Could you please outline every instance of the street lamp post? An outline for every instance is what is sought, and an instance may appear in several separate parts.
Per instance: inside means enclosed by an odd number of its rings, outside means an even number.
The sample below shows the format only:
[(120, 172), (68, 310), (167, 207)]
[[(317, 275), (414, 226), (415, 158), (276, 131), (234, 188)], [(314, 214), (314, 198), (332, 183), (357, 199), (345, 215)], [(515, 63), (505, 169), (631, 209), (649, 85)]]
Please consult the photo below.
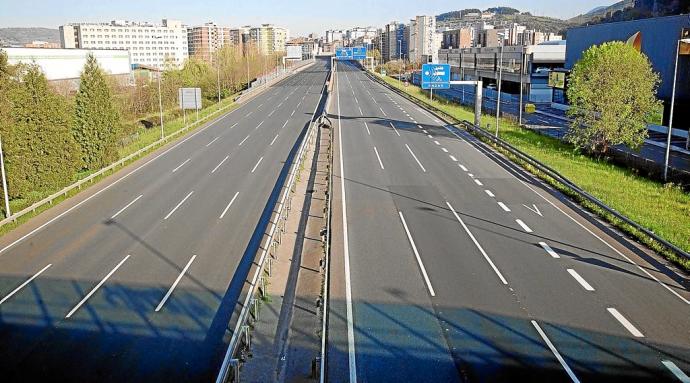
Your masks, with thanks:
[(8, 191), (6, 177), (4, 161), (4, 154), (2, 148), (2, 142), (0, 137), (0, 164), (2, 179), (2, 186), (4, 195), (5, 207), (5, 218), (9, 218), (11, 215), (11, 211), (9, 203)]
[[(402, 55), (402, 50), (401, 46), (402, 44), (402, 40), (398, 40), (399, 46), (399, 56), (401, 56), (397, 59), (403, 64), (403, 70), (406, 69), (404, 65), (404, 62), (401, 57)], [(399, 70), (399, 82), (401, 82), (401, 73)]]
[[(164, 137), (164, 130), (163, 111), (162, 102), (161, 81), (161, 77), (162, 73), (161, 72), (162, 70), (159, 63), (158, 70), (157, 80), (158, 85), (159, 111), (160, 119), (161, 139), (165, 138)], [(163, 38), (162, 36), (154, 36), (154, 39), (159, 40)]]
[(498, 89), (496, 112), (496, 128), (495, 137), (498, 138), (499, 130), (499, 122), (500, 110), (501, 94), (502, 76), (503, 62), (504, 34), (498, 34), (501, 39), (500, 52), (500, 56), (498, 64), (499, 66), (498, 84), (497, 91)]
[(680, 56), (680, 44), (690, 44), (690, 39), (679, 39), (677, 42), (677, 46), (674, 71), (672, 91), (671, 100), (670, 112), (669, 117), (669, 125), (668, 129), (666, 147), (664, 167), (664, 181), (667, 182), (668, 171), (670, 155), (670, 150), (672, 133), (673, 119), (675, 99), (677, 76), (679, 56)]
[(161, 82), (161, 70), (159, 67), (158, 72), (158, 85), (159, 111), (160, 117), (161, 135), (161, 139), (165, 138), (164, 137), (164, 132), (163, 111), (162, 103)]
[(523, 81), (524, 74), (526, 63), (526, 50), (523, 45), (520, 73), (520, 92), (519, 98), (520, 96), (519, 103), (519, 121), (518, 126), (522, 126), (523, 106), (523, 90), (524, 86)]
[(218, 51), (216, 51), (216, 58), (217, 64), (216, 62), (217, 76), (217, 85), (218, 101), (220, 104), (221, 100), (221, 96), (220, 77), (220, 61)]

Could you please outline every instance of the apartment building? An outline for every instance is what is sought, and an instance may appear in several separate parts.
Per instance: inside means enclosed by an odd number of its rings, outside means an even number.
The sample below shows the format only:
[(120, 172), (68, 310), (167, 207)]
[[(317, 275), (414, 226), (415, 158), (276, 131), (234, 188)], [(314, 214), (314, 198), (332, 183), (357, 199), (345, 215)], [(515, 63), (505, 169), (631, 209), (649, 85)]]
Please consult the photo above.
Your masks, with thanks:
[(190, 57), (194, 57), (209, 62), (214, 62), (214, 53), (224, 46), (236, 44), (231, 35), (231, 28), (219, 26), (211, 22), (203, 25), (188, 28), (188, 51)]
[(459, 28), (457, 29), (449, 30), (443, 32), (443, 36), (442, 49), (449, 49), (468, 48), (472, 47), (473, 37), (473, 28)]
[(175, 20), (163, 19), (161, 24), (139, 23), (120, 20), (115, 20), (108, 23), (76, 23), (59, 26), (61, 48), (94, 49), (117, 49), (129, 51), (132, 64), (137, 64), (159, 68), (163, 68), (166, 64), (180, 67), (188, 57), (188, 39), (187, 28), (179, 21)]
[(409, 30), (409, 43), (408, 47), (409, 61), (414, 62), (431, 61), (436, 63), (438, 56), (438, 51), (441, 47), (442, 41), (442, 34), (436, 32), (436, 23), (435, 16), (417, 16), (410, 21)]
[(249, 39), (252, 44), (257, 47), (260, 53), (267, 55), (273, 54), (277, 52), (285, 52), (285, 45), (289, 38), (289, 31), (285, 28), (275, 26), (271, 24), (263, 24), (259, 27), (254, 27), (249, 30)]

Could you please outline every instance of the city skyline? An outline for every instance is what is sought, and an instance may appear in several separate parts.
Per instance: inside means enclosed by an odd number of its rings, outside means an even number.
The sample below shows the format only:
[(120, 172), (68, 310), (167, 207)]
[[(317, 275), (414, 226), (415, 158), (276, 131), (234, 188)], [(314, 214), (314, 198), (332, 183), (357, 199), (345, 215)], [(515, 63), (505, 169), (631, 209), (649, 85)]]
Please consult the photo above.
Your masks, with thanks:
[[(60, 9), (52, 9), (50, 13), (37, 14), (35, 9), (47, 9), (52, 5), (46, 0), (38, 0), (29, 2), (5, 4), (0, 20), (0, 27), (41, 27), (56, 28), (60, 25), (73, 22), (106, 22), (117, 19), (158, 23), (163, 18), (177, 19), (188, 25), (200, 25), (207, 22), (213, 22), (225, 26), (259, 25), (267, 22), (289, 28), (292, 36), (302, 36), (312, 33), (323, 34), (326, 29), (348, 28), (354, 26), (380, 26), (392, 20), (404, 21), (417, 15), (433, 15), (468, 8), (484, 9), (496, 6), (507, 6), (540, 15), (566, 19), (588, 11), (600, 5), (608, 5), (611, 1), (593, 0), (565, 3), (540, 2), (533, 0), (508, 0), (498, 4), (491, 4), (478, 1), (468, 1), (461, 4), (448, 0), (439, 0), (427, 5), (411, 1), (362, 1), (354, 12), (350, 3), (335, 2), (324, 8), (321, 2), (310, 0), (290, 2), (279, 2), (267, 0), (259, 0), (249, 3), (225, 3), (215, 0), (205, 1), (203, 6), (175, 0), (171, 1), (156, 0), (148, 2), (93, 3), (82, 0), (66, 0)], [(175, 9), (174, 13), (160, 14), (160, 9)]]

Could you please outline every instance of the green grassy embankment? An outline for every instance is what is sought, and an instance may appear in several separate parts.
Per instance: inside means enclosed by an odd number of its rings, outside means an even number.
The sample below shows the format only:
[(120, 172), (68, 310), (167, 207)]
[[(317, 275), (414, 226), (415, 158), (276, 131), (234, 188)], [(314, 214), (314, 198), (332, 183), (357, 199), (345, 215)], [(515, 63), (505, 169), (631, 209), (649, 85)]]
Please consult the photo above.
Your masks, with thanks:
[[(554, 138), (548, 137), (527, 129), (520, 128), (515, 121), (502, 118), (499, 131), (500, 137), (521, 151), (535, 158), (558, 172), (587, 192), (622, 214), (648, 229), (686, 252), (690, 252), (690, 195), (677, 185), (660, 183), (639, 175), (633, 170), (612, 164), (602, 159), (596, 159), (578, 152), (570, 145)], [(385, 82), (434, 107), (453, 119), (474, 121), (473, 110), (435, 97), (434, 101), (430, 101), (427, 93), (420, 88), (412, 85), (405, 87), (396, 78), (384, 77)], [(603, 211), (587, 201), (578, 201), (584, 206), (686, 270), (690, 272), (690, 260), (682, 259), (639, 231)], [(524, 167), (577, 200), (570, 190), (531, 167), (522, 163)], [(482, 127), (495, 123), (495, 116), (482, 115)]]

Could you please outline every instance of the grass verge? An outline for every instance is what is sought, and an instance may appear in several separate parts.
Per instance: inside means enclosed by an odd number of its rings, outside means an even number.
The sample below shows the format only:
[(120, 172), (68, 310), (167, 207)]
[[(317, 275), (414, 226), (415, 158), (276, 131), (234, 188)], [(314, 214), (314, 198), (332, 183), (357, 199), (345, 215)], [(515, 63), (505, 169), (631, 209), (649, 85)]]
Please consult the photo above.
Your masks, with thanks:
[[(521, 128), (513, 121), (502, 118), (498, 135), (513, 146), (557, 171), (584, 190), (619, 212), (685, 251), (690, 253), (690, 194), (683, 191), (680, 186), (672, 184), (663, 184), (638, 175), (634, 170), (612, 164), (602, 159), (593, 158), (580, 153), (570, 145), (559, 140), (539, 134), (530, 130)], [(581, 200), (566, 187), (530, 166), (504, 152), (514, 161), (571, 197), (583, 206), (651, 248), (687, 271), (690, 271), (690, 260), (681, 258), (638, 230), (624, 223), (587, 201)], [(428, 93), (416, 86), (411, 85), (405, 86), (396, 79), (378, 76), (385, 82), (398, 89), (441, 111), (451, 119), (458, 121), (465, 120), (474, 121), (474, 110), (435, 97), (434, 101), (429, 100)], [(495, 123), (495, 117), (482, 115), (482, 127)]]
[[(86, 189), (118, 171), (129, 164), (143, 157), (171, 141), (166, 140), (160, 144), (155, 146), (126, 162), (121, 166), (92, 179), (88, 185), (73, 190), (54, 199), (52, 203), (41, 206), (32, 212), (19, 217), (13, 222), (8, 223), (0, 227), (0, 236), (4, 235), (40, 213)], [(142, 131), (128, 144), (119, 148), (118, 152), (121, 159), (141, 149), (158, 141), (161, 137), (160, 124)], [(234, 101), (235, 94), (221, 101), (199, 111), (198, 120), (202, 121), (220, 109), (224, 109), (223, 113), (227, 113), (239, 107)], [(19, 211), (47, 197), (56, 192), (55, 190), (49, 192), (32, 194), (27, 198), (10, 200), (10, 206), (13, 212)], [(180, 117), (164, 122), (164, 133), (167, 137), (185, 128), (184, 119)], [(74, 182), (82, 180), (97, 171), (84, 171), (75, 175)], [(188, 113), (187, 119), (188, 125), (196, 121), (196, 113)], [(188, 129), (188, 133), (205, 126), (204, 122)], [(174, 136), (173, 141), (181, 136)]]

